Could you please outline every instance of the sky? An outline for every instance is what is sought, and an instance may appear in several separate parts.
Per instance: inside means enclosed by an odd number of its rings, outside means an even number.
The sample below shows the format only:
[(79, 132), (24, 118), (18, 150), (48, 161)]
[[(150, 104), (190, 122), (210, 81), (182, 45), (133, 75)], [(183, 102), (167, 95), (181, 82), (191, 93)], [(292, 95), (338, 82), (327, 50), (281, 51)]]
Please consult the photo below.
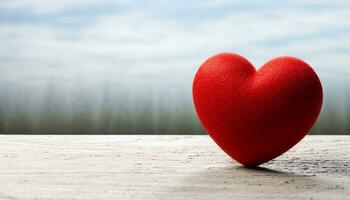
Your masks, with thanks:
[(4, 102), (5, 110), (17, 106), (16, 102), (31, 107), (39, 106), (49, 95), (62, 99), (62, 105), (69, 105), (72, 100), (78, 101), (77, 93), (82, 93), (92, 101), (101, 101), (102, 92), (118, 93), (113, 101), (117, 103), (124, 102), (134, 102), (123, 106), (134, 106), (142, 101), (165, 104), (173, 108), (192, 105), (191, 88), (194, 75), (199, 66), (206, 58), (221, 52), (234, 52), (246, 57), (258, 68), (271, 58), (287, 55), (301, 58), (311, 65), (320, 77), (324, 88), (326, 105), (335, 100), (337, 105), (348, 105), (347, 100), (350, 82), (350, 33), (350, 2), (345, 0), (327, 1), (323, 0), (313, 1), (239, 1), (217, 0), (170, 1), (152, 0), (148, 1), (106, 0), (58, 0), (1, 0), (0, 5), (0, 89), (2, 93), (0, 100)]

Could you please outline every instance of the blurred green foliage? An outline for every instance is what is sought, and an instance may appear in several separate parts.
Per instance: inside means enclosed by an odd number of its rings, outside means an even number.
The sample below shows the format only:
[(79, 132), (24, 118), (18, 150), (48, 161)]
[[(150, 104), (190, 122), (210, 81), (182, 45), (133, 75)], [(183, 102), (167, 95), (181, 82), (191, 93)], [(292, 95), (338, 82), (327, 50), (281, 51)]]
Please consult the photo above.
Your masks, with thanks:
[[(198, 120), (193, 107), (190, 95), (180, 95), (176, 92), (165, 95), (158, 95), (151, 91), (145, 91), (141, 96), (146, 98), (134, 98), (134, 94), (120, 93), (106, 89), (99, 94), (91, 95), (88, 91), (80, 90), (69, 95), (65, 92), (60, 93), (53, 88), (49, 88), (39, 99), (29, 95), (30, 91), (8, 95), (2, 95), (0, 103), (0, 133), (28, 133), (43, 134), (47, 133), (68, 134), (107, 134), (206, 134)], [(334, 99), (335, 95), (331, 96), (326, 96), (322, 112), (317, 123), (312, 130), (311, 134), (350, 134), (350, 105), (344, 99)]]

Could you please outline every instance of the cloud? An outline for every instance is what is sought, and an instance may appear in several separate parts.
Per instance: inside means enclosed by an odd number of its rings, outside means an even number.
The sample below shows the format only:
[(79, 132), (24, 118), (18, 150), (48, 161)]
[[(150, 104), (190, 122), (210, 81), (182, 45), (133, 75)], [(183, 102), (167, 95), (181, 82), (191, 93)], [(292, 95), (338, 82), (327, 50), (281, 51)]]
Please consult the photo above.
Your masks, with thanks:
[(67, 9), (80, 7), (90, 5), (96, 4), (111, 3), (109, 2), (122, 3), (128, 2), (130, 1), (118, 0), (114, 1), (108, 0), (101, 0), (103, 1), (95, 0), (73, 0), (75, 1), (67, 0), (62, 0), (58, 1), (52, 0), (41, 1), (33, 0), (5, 0), (1, 2), (0, 8), (5, 9), (16, 11), (17, 10), (24, 10), (28, 12), (28, 13), (39, 14), (45, 14), (49, 13), (62, 11)]
[[(320, 2), (308, 1), (301, 3), (290, 2), (281, 4), (270, 3), (271, 10), (268, 5), (248, 3), (223, 1), (210, 1), (187, 3), (173, 3), (163, 10), (157, 6), (165, 3), (161, 1), (152, 1), (150, 6), (143, 8), (135, 6), (122, 12), (107, 12), (94, 17), (90, 22), (79, 27), (57, 26), (49, 20), (44, 24), (38, 24), (30, 21), (16, 22), (3, 20), (0, 29), (0, 66), (2, 70), (0, 80), (27, 80), (21, 83), (21, 87), (30, 87), (26, 82), (56, 80), (74, 86), (78, 78), (84, 80), (78, 84), (94, 83), (103, 85), (105, 80), (112, 80), (120, 83), (126, 90), (149, 84), (162, 86), (177, 85), (177, 89), (181, 91), (189, 88), (195, 71), (201, 62), (210, 55), (224, 51), (232, 51), (244, 55), (258, 67), (271, 58), (282, 55), (291, 55), (301, 57), (308, 61), (320, 75), (325, 85), (330, 85), (336, 79), (350, 81), (347, 75), (350, 71), (348, 64), (350, 60), (347, 44), (350, 40), (348, 33), (350, 26), (347, 20), (350, 16), (349, 7), (342, 0), (331, 5), (342, 5), (342, 8), (332, 7), (325, 1)], [(10, 10), (27, 9), (27, 15), (44, 15), (50, 13), (58, 13), (57, 18), (64, 17), (64, 11), (73, 7), (102, 4), (100, 1), (92, 0), (88, 1), (49, 1), (44, 4), (37, 1), (5, 1), (0, 8)], [(164, 17), (164, 12), (176, 8), (178, 13), (184, 13), (188, 20), (181, 20), (175, 15)], [(196, 12), (191, 14), (185, 7), (193, 8)], [(190, 20), (201, 15), (204, 20)], [(117, 1), (121, 4), (134, 4), (126, 1)], [(224, 7), (233, 8), (235, 12), (231, 11)], [(135, 84), (128, 84), (132, 80)], [(208, 14), (208, 8), (212, 14)]]

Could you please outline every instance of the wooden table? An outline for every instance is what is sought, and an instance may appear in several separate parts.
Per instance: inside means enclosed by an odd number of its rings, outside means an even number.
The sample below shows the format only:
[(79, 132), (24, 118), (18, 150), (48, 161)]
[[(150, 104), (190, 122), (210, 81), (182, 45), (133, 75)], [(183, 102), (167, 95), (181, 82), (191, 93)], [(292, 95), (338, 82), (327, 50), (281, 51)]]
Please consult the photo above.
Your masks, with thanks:
[(208, 136), (164, 136), (152, 135), (146, 136), (106, 135), (0, 135), (0, 199), (97, 199), (212, 199), (320, 199), (350, 199), (350, 136), (308, 136), (300, 143), (287, 153), (257, 169), (250, 169), (240, 166), (221, 151)]

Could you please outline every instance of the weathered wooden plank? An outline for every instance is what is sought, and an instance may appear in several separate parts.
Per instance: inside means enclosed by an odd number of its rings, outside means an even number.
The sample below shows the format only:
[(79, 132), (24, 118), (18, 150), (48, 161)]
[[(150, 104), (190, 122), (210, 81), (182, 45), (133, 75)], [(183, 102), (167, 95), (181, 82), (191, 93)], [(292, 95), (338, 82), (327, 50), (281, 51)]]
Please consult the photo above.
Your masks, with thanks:
[(0, 135), (0, 199), (350, 199), (350, 136), (308, 136), (299, 144), (290, 151), (277, 159), (268, 163), (257, 169), (250, 169), (242, 167), (233, 161), (220, 150), (208, 136), (153, 136), (83, 135)]

